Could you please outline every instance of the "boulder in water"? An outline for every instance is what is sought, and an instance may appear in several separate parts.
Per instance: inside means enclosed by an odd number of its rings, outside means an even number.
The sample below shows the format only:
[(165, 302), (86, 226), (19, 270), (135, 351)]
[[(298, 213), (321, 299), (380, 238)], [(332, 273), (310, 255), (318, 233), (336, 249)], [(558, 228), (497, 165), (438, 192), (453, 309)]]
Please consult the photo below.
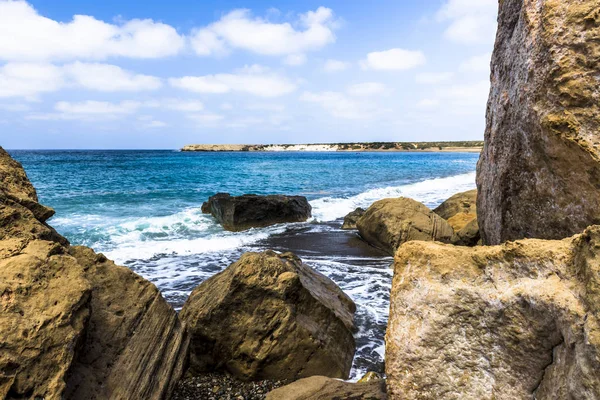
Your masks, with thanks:
[(355, 350), (353, 317), (356, 304), (328, 278), (312, 269), (291, 253), (279, 254), (271, 251), (260, 253), (247, 253), (222, 272), (208, 279), (195, 288), (183, 307), (180, 316), (188, 325), (191, 336), (190, 369), (195, 372), (226, 370), (235, 376), (244, 380), (272, 379), (276, 380), (295, 379), (316, 375), (323, 375), (344, 379), (348, 377)]
[(466, 192), (458, 193), (450, 197), (439, 206), (432, 211), (437, 214), (447, 221), (456, 233), (459, 231), (477, 217), (476, 205), (477, 195), (477, 190), (472, 190)]

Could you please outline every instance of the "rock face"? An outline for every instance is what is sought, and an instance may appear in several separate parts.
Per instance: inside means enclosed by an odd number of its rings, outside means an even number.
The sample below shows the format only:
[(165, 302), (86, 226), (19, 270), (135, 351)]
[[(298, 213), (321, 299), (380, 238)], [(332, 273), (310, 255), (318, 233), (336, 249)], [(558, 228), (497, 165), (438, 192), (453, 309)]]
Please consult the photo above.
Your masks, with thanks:
[(188, 325), (191, 336), (190, 368), (196, 372), (224, 369), (244, 380), (276, 379), (295, 379), (316, 375), (325, 375), (336, 378), (347, 378), (355, 351), (355, 344), (352, 333), (355, 304), (328, 278), (314, 271), (292, 253), (278, 254), (272, 251), (260, 253), (247, 253), (225, 270), (200, 284), (191, 294), (179, 315)]
[(473, 220), (477, 218), (476, 204), (477, 194), (477, 189), (460, 193), (454, 195), (445, 201), (433, 211), (448, 222), (453, 229), (457, 232), (462, 229)]
[(202, 212), (212, 214), (226, 230), (235, 231), (240, 231), (256, 227), (264, 227), (280, 223), (293, 222), (302, 222), (311, 217), (311, 207), (306, 198), (302, 196), (289, 196), (277, 195), (261, 196), (248, 194), (241, 196), (233, 197), (226, 193), (220, 193), (209, 198), (207, 202), (202, 205)]
[(315, 376), (302, 379), (272, 391), (267, 394), (266, 400), (339, 400), (343, 399), (360, 400), (387, 400), (385, 384), (384, 380), (371, 381), (364, 383), (350, 383), (321, 376)]
[(453, 235), (453, 229), (447, 222), (424, 205), (414, 200), (407, 198), (383, 199), (374, 203), (356, 223), (360, 234), (368, 243), (391, 254), (403, 243), (414, 240), (451, 242)]
[(357, 229), (357, 221), (364, 215), (365, 211), (363, 208), (356, 208), (356, 209), (348, 214), (344, 217), (344, 221), (342, 227), (342, 229), (347, 230), (352, 230)]
[(580, 232), (587, 226), (600, 222), (600, 93), (598, 81), (598, 66), (600, 62), (600, 4), (598, 0), (561, 1), (555, 0), (505, 0), (500, 2), (498, 35), (492, 61), (492, 85), (488, 106), (484, 148), (478, 165), (477, 184), (479, 190), (478, 207), (478, 218), (483, 240), (485, 244), (498, 244), (504, 241), (530, 237), (535, 238), (558, 239)]
[(559, 241), (531, 239), (507, 243), (501, 246), (468, 248), (435, 243), (413, 242), (404, 245), (397, 251), (391, 297), (390, 316), (386, 337), (386, 368), (388, 392), (391, 398), (408, 399), (442, 398), (451, 399), (600, 399), (600, 240), (600, 226), (594, 226), (577, 236)]
[(54, 212), (36, 202), (38, 197), (20, 165), (0, 149), (0, 305), (0, 398), (17, 399), (26, 398), (65, 399), (166, 399), (182, 372), (187, 352), (187, 338), (174, 310), (166, 303), (154, 285), (125, 268), (116, 265), (87, 248), (70, 247), (68, 242), (43, 221)]

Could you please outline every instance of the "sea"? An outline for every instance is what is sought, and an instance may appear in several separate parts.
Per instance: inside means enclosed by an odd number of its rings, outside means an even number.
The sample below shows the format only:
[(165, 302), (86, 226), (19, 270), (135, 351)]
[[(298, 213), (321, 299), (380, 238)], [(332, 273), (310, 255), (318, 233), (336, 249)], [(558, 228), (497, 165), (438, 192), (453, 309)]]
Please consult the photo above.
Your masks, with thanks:
[[(350, 379), (355, 381), (368, 371), (384, 372), (384, 340), (388, 311), (393, 259), (363, 242), (355, 231), (340, 230), (343, 216), (358, 207), (365, 208), (379, 199), (403, 196), (413, 198), (433, 208), (452, 195), (475, 187), (476, 153), (422, 152), (380, 153), (326, 152), (296, 152), (264, 153), (260, 152), (194, 153), (169, 150), (151, 151), (92, 151), (68, 150), (37, 151), (13, 150), (9, 154), (22, 163), (39, 196), (40, 202), (56, 209), (56, 215), (47, 222), (74, 244), (88, 246), (152, 281), (178, 311), (194, 287), (234, 262), (245, 252), (272, 249), (280, 252), (293, 251), (307, 264), (335, 281), (357, 304), (355, 337), (357, 348)], [(312, 218), (304, 223), (285, 224), (235, 233), (224, 231), (211, 216), (202, 214), (199, 207), (210, 196), (220, 192), (233, 194), (289, 194), (306, 196), (312, 207)]]

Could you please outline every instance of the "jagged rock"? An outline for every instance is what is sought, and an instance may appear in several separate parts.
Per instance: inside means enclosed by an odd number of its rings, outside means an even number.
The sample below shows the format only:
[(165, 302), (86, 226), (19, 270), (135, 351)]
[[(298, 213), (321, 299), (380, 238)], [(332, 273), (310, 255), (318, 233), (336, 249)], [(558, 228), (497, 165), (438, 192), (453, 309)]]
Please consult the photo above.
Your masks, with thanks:
[(365, 383), (383, 379), (381, 375), (378, 373), (372, 371), (368, 371), (364, 376), (359, 379), (357, 383)]
[(391, 398), (408, 399), (440, 398), (447, 399), (600, 399), (600, 226), (594, 226), (577, 236), (559, 241), (531, 239), (507, 243), (501, 246), (467, 248), (428, 242), (412, 242), (404, 244), (397, 252), (391, 296), (390, 317), (386, 334), (386, 367), (388, 394)]
[(475, 246), (479, 244), (481, 239), (479, 229), (477, 218), (471, 220), (467, 225), (457, 232), (452, 242), (452, 244), (464, 246)]
[(0, 398), (14, 399), (29, 398), (60, 399), (166, 399), (181, 374), (187, 353), (187, 338), (174, 310), (166, 303), (154, 285), (125, 268), (117, 266), (88, 248), (70, 247), (68, 242), (44, 222), (45, 214), (35, 213), (45, 208), (37, 203), (37, 196), (21, 166), (0, 149), (0, 180), (3, 184), (0, 194)]
[(362, 400), (387, 400), (385, 384), (385, 380), (378, 380), (362, 383), (351, 383), (325, 377), (321, 376), (315, 376), (302, 379), (272, 391), (267, 394), (266, 400), (339, 400), (343, 399)]
[(362, 238), (373, 246), (392, 254), (401, 244), (411, 240), (437, 241), (450, 242), (453, 237), (453, 229), (447, 222), (424, 205), (414, 200), (401, 197), (402, 198), (386, 199), (375, 202), (357, 222), (357, 227)]
[(302, 196), (293, 196), (275, 195), (261, 196), (249, 194), (233, 197), (226, 193), (220, 193), (211, 197), (202, 206), (202, 212), (212, 215), (226, 230), (235, 231), (241, 231), (256, 227), (264, 227), (276, 224), (290, 222), (302, 222), (311, 217), (311, 207), (306, 198)]
[(260, 253), (247, 253), (222, 272), (208, 279), (195, 288), (183, 307), (179, 317), (187, 323), (191, 335), (190, 356), (191, 371), (200, 372), (223, 369), (244, 380), (272, 379), (276, 380), (295, 379), (315, 375), (325, 375), (337, 378), (348, 378), (355, 350), (355, 344), (352, 333), (355, 304), (328, 278), (312, 269), (291, 253), (279, 254), (271, 251)]
[(364, 215), (365, 211), (363, 208), (356, 208), (356, 209), (348, 214), (344, 217), (344, 221), (341, 229), (348, 230), (352, 230), (357, 229), (356, 222)]
[(477, 190), (466, 191), (468, 192), (457, 193), (445, 201), (439, 206), (432, 211), (437, 214), (448, 222), (455, 232), (459, 231), (477, 217), (476, 206)]
[(498, 33), (492, 61), (491, 90), (488, 106), (484, 148), (477, 168), (478, 204), (478, 216), (483, 242), (487, 244), (498, 244), (508, 240), (527, 238), (560, 239), (582, 231), (586, 226), (600, 222), (600, 94), (598, 80), (598, 66), (600, 62), (600, 2), (596, 0), (563, 1), (551, 0), (530, 1), (518, 0), (500, 1)]

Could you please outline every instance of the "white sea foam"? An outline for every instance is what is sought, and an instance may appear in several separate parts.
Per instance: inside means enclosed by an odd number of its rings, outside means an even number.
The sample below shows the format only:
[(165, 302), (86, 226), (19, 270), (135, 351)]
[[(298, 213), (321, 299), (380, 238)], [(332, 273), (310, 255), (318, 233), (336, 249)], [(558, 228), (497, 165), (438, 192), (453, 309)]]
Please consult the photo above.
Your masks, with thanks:
[(405, 197), (409, 197), (421, 202), (430, 207), (436, 206), (454, 194), (463, 191), (469, 190), (475, 188), (475, 172), (463, 174), (450, 177), (433, 179), (406, 185), (372, 189), (351, 197), (345, 198), (325, 197), (311, 201), (312, 211), (314, 219), (318, 221), (332, 221), (344, 216), (358, 207), (366, 208), (376, 201), (384, 198)]

